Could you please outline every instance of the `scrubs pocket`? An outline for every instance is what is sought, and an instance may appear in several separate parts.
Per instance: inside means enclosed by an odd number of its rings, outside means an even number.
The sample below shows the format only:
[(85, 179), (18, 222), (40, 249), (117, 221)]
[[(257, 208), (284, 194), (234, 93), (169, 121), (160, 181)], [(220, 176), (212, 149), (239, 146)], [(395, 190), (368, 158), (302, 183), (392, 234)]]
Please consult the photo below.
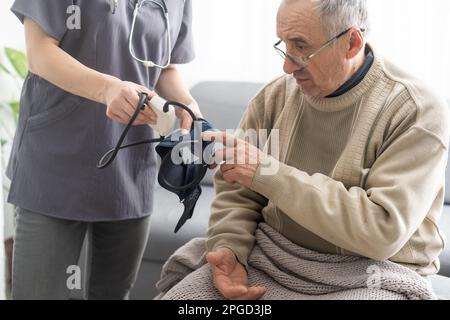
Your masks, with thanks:
[(73, 98), (68, 101), (58, 106), (29, 117), (27, 123), (26, 132), (29, 133), (46, 127), (50, 125), (60, 121), (68, 117), (80, 106), (81, 102), (81, 98)]

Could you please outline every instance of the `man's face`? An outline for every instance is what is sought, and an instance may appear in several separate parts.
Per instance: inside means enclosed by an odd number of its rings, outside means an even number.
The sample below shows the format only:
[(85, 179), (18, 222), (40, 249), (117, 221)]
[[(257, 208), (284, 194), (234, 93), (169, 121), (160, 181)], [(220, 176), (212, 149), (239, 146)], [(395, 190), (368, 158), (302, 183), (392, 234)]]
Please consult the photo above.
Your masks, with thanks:
[[(329, 95), (336, 91), (345, 81), (345, 77), (348, 71), (345, 56), (346, 51), (345, 44), (348, 36), (344, 36), (333, 46), (326, 48), (321, 51), (309, 61), (306, 67), (297, 65), (289, 59), (286, 59), (283, 68), (285, 73), (293, 75), (297, 81), (297, 83), (305, 95), (315, 97), (324, 97)], [(314, 8), (314, 4), (312, 0), (306, 0), (288, 1), (283, 1), (280, 7), (277, 18), (277, 32), (278, 36), (286, 45), (287, 53), (293, 56), (307, 56), (322, 46), (328, 39), (325, 34), (318, 14)]]

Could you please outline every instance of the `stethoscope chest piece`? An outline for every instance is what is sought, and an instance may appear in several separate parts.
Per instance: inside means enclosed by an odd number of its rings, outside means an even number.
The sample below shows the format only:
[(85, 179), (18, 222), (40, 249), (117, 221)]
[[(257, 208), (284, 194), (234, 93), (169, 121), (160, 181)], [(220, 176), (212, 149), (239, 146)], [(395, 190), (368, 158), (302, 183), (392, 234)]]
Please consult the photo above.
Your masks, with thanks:
[(109, 0), (109, 4), (111, 13), (114, 14), (116, 13), (118, 5), (118, 0)]

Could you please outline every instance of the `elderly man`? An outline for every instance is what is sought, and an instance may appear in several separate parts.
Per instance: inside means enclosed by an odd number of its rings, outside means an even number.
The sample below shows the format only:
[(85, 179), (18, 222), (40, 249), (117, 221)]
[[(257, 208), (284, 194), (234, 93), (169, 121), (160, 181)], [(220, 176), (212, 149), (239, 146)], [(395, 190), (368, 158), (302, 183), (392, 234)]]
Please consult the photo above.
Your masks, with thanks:
[[(248, 284), (248, 260), (255, 243), (255, 233), (259, 222), (263, 221), (296, 245), (318, 253), (368, 258), (377, 261), (388, 261), (403, 266), (421, 276), (435, 274), (439, 268), (438, 257), (445, 243), (437, 226), (444, 200), (444, 180), (449, 138), (449, 116), (446, 104), (421, 83), (383, 58), (365, 39), (368, 28), (367, 3), (363, 0), (283, 0), (277, 18), (277, 33), (280, 40), (275, 46), (277, 51), (284, 59), (285, 75), (268, 84), (251, 103), (240, 125), (242, 129), (258, 129), (279, 130), (280, 153), (278, 158), (238, 139), (221, 153), (225, 159), (246, 158), (245, 163), (227, 163), (222, 165), (215, 178), (217, 196), (213, 202), (207, 241), (207, 260), (211, 268), (211, 280), (219, 292), (227, 299), (258, 299), (266, 293), (266, 288)], [(205, 140), (223, 140), (230, 137), (223, 134), (205, 134)], [(264, 174), (263, 169), (268, 165), (279, 168), (275, 174)]]

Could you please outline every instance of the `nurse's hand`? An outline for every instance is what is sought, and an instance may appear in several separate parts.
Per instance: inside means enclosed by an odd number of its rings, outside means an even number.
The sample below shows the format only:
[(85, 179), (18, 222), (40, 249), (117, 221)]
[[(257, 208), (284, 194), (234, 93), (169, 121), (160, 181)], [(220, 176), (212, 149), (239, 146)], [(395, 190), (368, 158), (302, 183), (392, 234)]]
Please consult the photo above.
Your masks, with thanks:
[[(182, 134), (187, 134), (191, 131), (193, 120), (190, 114), (186, 111), (182, 109), (176, 107), (175, 111), (177, 116), (180, 121), (180, 127)], [(188, 106), (190, 110), (192, 110), (196, 117), (199, 118), (203, 118), (203, 116), (197, 103), (197, 102), (194, 101)]]
[[(107, 86), (105, 94), (105, 103), (107, 107), (106, 115), (111, 119), (122, 124), (128, 124), (135, 111), (136, 107), (139, 102), (139, 94), (142, 92), (147, 93), (150, 99), (157, 94), (151, 91), (145, 87), (131, 82), (116, 80), (112, 80), (112, 82)], [(140, 112), (134, 123), (135, 126), (147, 124), (155, 125), (157, 121), (157, 116), (150, 108), (146, 108)]]

